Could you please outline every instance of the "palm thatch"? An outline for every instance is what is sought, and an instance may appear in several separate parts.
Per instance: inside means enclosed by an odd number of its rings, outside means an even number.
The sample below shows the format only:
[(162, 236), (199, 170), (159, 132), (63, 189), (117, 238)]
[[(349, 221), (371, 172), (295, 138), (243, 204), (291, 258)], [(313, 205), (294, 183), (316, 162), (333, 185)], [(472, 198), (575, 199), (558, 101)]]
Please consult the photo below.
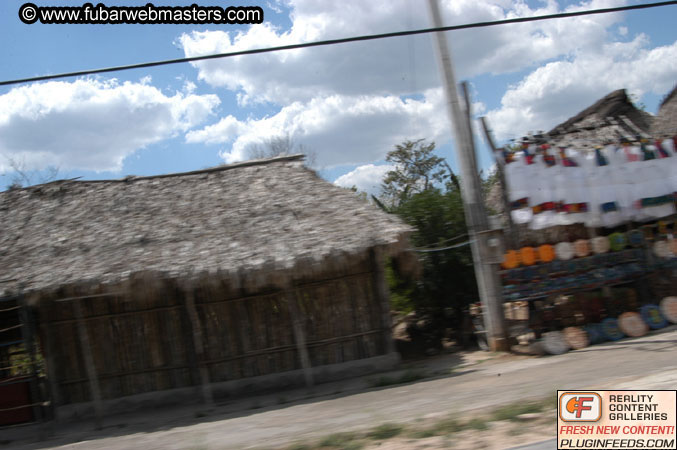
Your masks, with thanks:
[[(535, 140), (549, 143), (553, 147), (573, 147), (580, 150), (609, 142), (617, 142), (624, 139), (633, 140), (638, 136), (648, 137), (654, 117), (636, 107), (623, 88), (610, 93), (582, 111), (554, 127), (543, 136), (538, 136)], [(581, 237), (586, 237), (587, 233), (584, 226), (579, 224), (562, 227), (552, 227), (540, 230), (532, 230), (525, 224), (517, 227), (518, 236), (514, 236), (515, 246), (530, 245), (537, 245), (548, 242), (554, 242)], [(505, 214), (500, 184), (496, 183), (488, 194), (486, 199), (488, 206), (498, 213)]]
[(556, 126), (547, 133), (550, 143), (556, 146), (566, 146), (572, 143), (594, 145), (610, 141), (617, 141), (624, 138), (629, 139), (641, 135), (645, 135), (649, 133), (653, 119), (652, 115), (637, 108), (630, 99), (623, 88), (610, 93), (595, 103), (564, 122)]
[(651, 130), (653, 135), (660, 138), (669, 138), (677, 135), (677, 84), (670, 93), (665, 98), (661, 103), (658, 113), (654, 120)]
[(223, 166), (194, 172), (103, 181), (82, 181), (66, 180), (0, 193), (0, 223), (4, 224), (0, 236), (0, 279), (13, 281), (0, 283), (0, 297), (20, 289), (25, 292), (54, 289), (61, 286), (120, 282), (136, 273), (154, 273), (167, 278), (195, 278), (216, 274), (261, 273), (267, 283), (271, 273), (291, 272), (305, 265), (316, 266), (318, 262), (357, 254), (379, 245), (396, 252), (411, 229), (397, 219), (358, 199), (353, 193), (327, 183), (302, 165), (302, 154)]

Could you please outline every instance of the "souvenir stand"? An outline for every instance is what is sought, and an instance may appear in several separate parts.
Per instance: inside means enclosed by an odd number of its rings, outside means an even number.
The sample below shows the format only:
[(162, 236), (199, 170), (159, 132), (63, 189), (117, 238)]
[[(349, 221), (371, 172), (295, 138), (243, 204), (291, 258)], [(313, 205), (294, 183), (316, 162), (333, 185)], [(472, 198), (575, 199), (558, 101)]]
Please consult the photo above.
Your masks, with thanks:
[[(565, 137), (535, 136), (523, 139), (519, 148), (501, 153), (507, 187), (509, 213), (520, 233), (515, 245), (506, 252), (501, 272), (504, 302), (528, 302), (530, 328), (547, 353), (560, 353), (606, 340), (615, 340), (627, 336), (640, 336), (648, 331), (677, 321), (677, 235), (677, 137), (650, 138), (645, 132), (628, 139), (627, 133), (610, 133), (598, 142)], [(609, 119), (589, 126), (608, 130), (622, 129)]]

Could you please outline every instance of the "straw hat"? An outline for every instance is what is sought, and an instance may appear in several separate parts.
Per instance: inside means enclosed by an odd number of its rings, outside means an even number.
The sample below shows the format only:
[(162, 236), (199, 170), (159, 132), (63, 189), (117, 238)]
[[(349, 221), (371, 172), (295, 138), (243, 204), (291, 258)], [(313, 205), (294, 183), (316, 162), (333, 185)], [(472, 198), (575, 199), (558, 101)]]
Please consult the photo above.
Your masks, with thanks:
[(574, 255), (574, 248), (572, 244), (568, 242), (559, 242), (555, 247), (555, 251), (558, 259), (563, 261), (570, 260)]
[(610, 248), (610, 244), (608, 238), (603, 236), (599, 236), (592, 239), (592, 249), (595, 254), (600, 254), (608, 252)]
[(555, 256), (555, 251), (552, 245), (545, 244), (538, 247), (538, 253), (539, 259), (543, 262), (550, 262), (554, 260)]
[(587, 347), (590, 343), (587, 332), (581, 328), (577, 327), (568, 327), (563, 330), (563, 333), (566, 341), (572, 349), (578, 349), (582, 348)]
[(639, 313), (633, 312), (627, 312), (620, 315), (618, 321), (618, 325), (622, 332), (629, 336), (634, 337), (642, 336), (648, 333), (649, 329), (648, 325), (644, 321)]
[(576, 257), (584, 257), (589, 255), (590, 253), (590, 244), (588, 240), (584, 239), (580, 239), (574, 242), (574, 249)]
[(677, 323), (677, 297), (675, 296), (664, 297), (660, 304), (660, 309), (663, 315), (668, 320), (673, 323)]

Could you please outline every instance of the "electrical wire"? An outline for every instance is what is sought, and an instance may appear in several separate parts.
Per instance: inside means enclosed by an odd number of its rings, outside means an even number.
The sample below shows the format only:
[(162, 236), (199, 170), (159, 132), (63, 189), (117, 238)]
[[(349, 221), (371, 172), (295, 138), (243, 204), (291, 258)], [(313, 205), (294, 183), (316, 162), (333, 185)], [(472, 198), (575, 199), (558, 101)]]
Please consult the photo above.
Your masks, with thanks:
[(459, 248), (459, 247), (466, 246), (472, 242), (474, 242), (469, 240), (455, 245), (441, 248), (427, 249), (422, 249), (414, 248), (406, 249), (409, 251), (421, 253), (428, 253), (442, 251)]
[(432, 244), (420, 247), (417, 249), (426, 249), (434, 246), (435, 245), (440, 245), (445, 244), (452, 241), (456, 241), (457, 240), (469, 236), (467, 235), (469, 234), (466, 233), (445, 239), (434, 244)]
[(677, 5), (677, 0), (590, 10), (578, 11), (537, 16), (513, 18), (494, 21), (479, 22), (450, 26), (367, 35), (295, 44), (206, 55), (148, 62), (105, 68), (94, 69), (1, 81), (0, 86), (70, 77), (104, 73), (198, 61), (254, 54), (267, 53), (279, 51), (324, 46), (363, 41), (423, 34), (502, 25), (589, 15), (610, 13), (666, 6)]

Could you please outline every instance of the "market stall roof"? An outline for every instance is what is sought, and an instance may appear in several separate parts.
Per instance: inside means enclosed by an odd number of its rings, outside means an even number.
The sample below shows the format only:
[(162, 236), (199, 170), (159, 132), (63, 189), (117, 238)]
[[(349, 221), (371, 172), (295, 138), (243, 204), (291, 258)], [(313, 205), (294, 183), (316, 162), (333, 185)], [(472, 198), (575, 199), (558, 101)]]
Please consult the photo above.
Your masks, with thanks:
[(547, 133), (548, 141), (553, 145), (557, 146), (577, 143), (595, 145), (609, 140), (616, 141), (620, 138), (633, 138), (637, 135), (648, 135), (654, 118), (651, 114), (637, 108), (629, 98), (625, 89), (620, 89), (610, 93), (587, 108), (555, 127)]
[(677, 135), (677, 85), (673, 89), (662, 101), (657, 115), (654, 120), (651, 129), (652, 136), (663, 138)]

